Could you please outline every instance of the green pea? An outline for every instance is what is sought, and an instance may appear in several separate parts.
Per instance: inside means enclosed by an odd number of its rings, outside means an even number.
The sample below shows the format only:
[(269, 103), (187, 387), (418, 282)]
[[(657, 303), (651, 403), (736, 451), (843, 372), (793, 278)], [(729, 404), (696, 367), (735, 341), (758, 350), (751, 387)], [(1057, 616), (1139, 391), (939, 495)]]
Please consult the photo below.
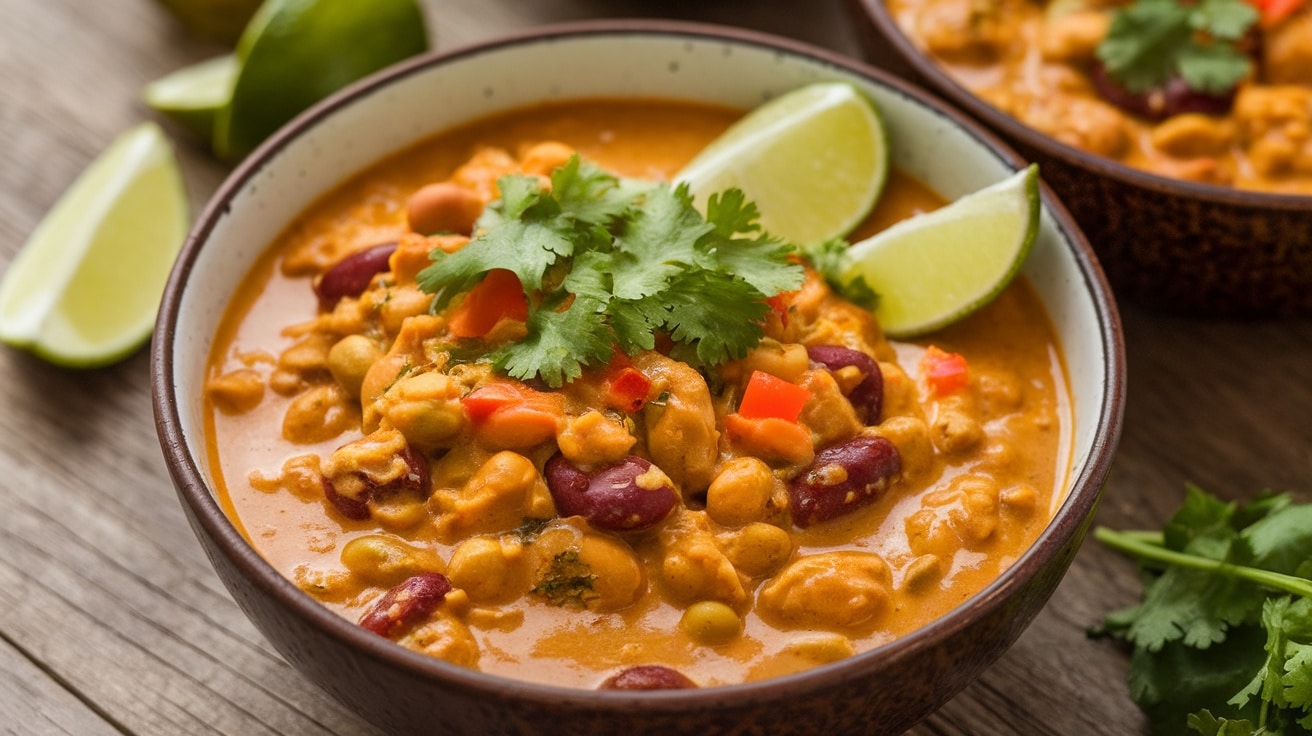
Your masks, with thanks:
[(716, 601), (701, 601), (688, 607), (680, 619), (680, 627), (696, 641), (704, 645), (716, 645), (728, 643), (740, 635), (742, 623), (737, 613), (729, 605)]

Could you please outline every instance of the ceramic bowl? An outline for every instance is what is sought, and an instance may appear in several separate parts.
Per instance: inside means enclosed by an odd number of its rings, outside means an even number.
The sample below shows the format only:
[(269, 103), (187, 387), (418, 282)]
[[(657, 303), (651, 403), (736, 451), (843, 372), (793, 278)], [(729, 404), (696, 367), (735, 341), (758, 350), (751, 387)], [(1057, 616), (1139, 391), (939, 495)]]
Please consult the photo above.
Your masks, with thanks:
[(683, 98), (749, 108), (792, 88), (818, 80), (849, 79), (877, 101), (891, 129), (896, 164), (951, 199), (1000, 179), (1024, 162), (980, 127), (902, 81), (825, 51), (742, 31), (681, 24), (624, 22), (557, 27), (406, 62), (347, 90), (299, 117), (245, 161), (220, 188), (188, 239), (168, 284), (154, 341), (152, 369), (157, 423), (166, 461), (195, 532), (234, 598), (282, 655), (311, 680), (390, 733), (495, 734), (896, 733), (927, 715), (976, 677), (1019, 636), (1061, 579), (1085, 534), (1119, 434), (1124, 386), (1124, 358), (1117, 313), (1091, 249), (1050, 191), (1043, 190), (1042, 233), (1024, 270), (1041, 297), (1064, 346), (1074, 407), (1072, 470), (1064, 501), (1039, 541), (998, 580), (948, 615), (905, 638), (834, 664), (758, 683), (694, 690), (643, 692), (570, 689), (488, 676), (406, 650), (325, 609), (281, 576), (251, 548), (215, 501), (201, 403), (207, 357), (221, 313), (252, 265), (293, 216), (327, 190), (391, 152), (460, 122), (545, 100), (598, 96)]
[(1117, 294), (1154, 309), (1198, 317), (1272, 318), (1312, 316), (1312, 196), (1255, 192), (1165, 178), (1077, 149), (1016, 120), (983, 100), (949, 75), (901, 30), (882, 0), (847, 0), (866, 57), (876, 65), (941, 94), (998, 133), (1026, 157), (1039, 163), (1044, 177), (1068, 207), (1094, 247)]

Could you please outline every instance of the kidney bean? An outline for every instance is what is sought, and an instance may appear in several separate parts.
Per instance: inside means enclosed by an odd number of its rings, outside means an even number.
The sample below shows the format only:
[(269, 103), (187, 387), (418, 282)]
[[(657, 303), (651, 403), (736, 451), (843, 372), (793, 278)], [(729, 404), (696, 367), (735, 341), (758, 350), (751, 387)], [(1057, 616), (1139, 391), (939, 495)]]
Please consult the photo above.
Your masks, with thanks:
[(789, 492), (791, 513), (794, 524), (803, 528), (847, 514), (875, 501), (901, 473), (901, 459), (896, 447), (886, 438), (859, 436), (845, 442), (828, 447), (818, 452), (812, 464), (789, 483)]
[(870, 356), (863, 352), (835, 345), (808, 346), (807, 353), (811, 361), (822, 365), (833, 372), (845, 367), (856, 367), (863, 375), (863, 379), (848, 393), (848, 398), (858, 416), (868, 425), (876, 425), (881, 421), (883, 394), (883, 379), (878, 363)]
[(379, 485), (370, 483), (368, 488), (357, 497), (346, 496), (338, 492), (330, 479), (326, 477), (322, 478), (325, 495), (343, 516), (357, 521), (370, 519), (371, 512), (367, 503), (369, 499), (388, 493), (409, 491), (418, 493), (426, 497), (430, 489), (430, 474), (428, 461), (422, 454), (407, 444), (400, 455), (410, 468), (409, 472), (388, 483)]
[(641, 665), (628, 668), (610, 677), (601, 684), (599, 689), (643, 690), (680, 689), (697, 688), (696, 684), (683, 674), (671, 668), (660, 665)]
[(468, 236), (472, 234), (474, 226), (484, 207), (483, 201), (470, 189), (451, 182), (441, 182), (424, 186), (411, 195), (407, 203), (407, 218), (412, 231), (425, 235), (452, 233)]
[(431, 614), (453, 588), (448, 579), (443, 574), (428, 572), (410, 577), (384, 594), (363, 614), (358, 623), (363, 628), (381, 636), (393, 638)]
[(327, 311), (332, 310), (341, 298), (358, 296), (366, 290), (375, 275), (390, 270), (389, 261), (398, 244), (392, 242), (377, 245), (352, 253), (339, 261), (322, 274), (314, 286), (321, 308)]
[[(629, 456), (614, 464), (591, 473), (584, 472), (558, 453), (545, 464), (544, 475), (560, 516), (582, 516), (594, 527), (614, 531), (627, 531), (651, 527), (665, 518), (677, 503), (678, 497), (668, 479), (661, 472), (651, 473), (654, 466), (643, 457)], [(655, 486), (645, 482), (646, 478), (652, 478)]]
[(1091, 75), (1095, 88), (1105, 100), (1126, 111), (1154, 121), (1189, 112), (1213, 115), (1223, 115), (1232, 108), (1238, 87), (1216, 94), (1191, 89), (1182, 77), (1176, 76), (1168, 80), (1164, 85), (1144, 93), (1133, 93), (1123, 87), (1108, 76), (1102, 64), (1094, 64)]

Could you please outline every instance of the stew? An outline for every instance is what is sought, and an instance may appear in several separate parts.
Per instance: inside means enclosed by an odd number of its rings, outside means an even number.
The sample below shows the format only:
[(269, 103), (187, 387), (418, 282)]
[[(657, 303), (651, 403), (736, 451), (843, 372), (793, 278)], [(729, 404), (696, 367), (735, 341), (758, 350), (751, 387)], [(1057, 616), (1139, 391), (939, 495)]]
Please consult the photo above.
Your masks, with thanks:
[(906, 34), (961, 84), (987, 102), (1028, 125), (1067, 144), (1161, 176), (1236, 188), (1312, 195), (1312, 5), (1300, 0), (1219, 0), (1209, 3), (1163, 0), (888, 0), (888, 9)]
[[(677, 332), (655, 336), (653, 346), (586, 364), (577, 378), (511, 377), (486, 357), (525, 338), (529, 299), (514, 272), (496, 268), (453, 295), (420, 289), (434, 252), (457, 254), (485, 229), (511, 173), (530, 185), (565, 167), (593, 164), (620, 177), (666, 180), (741, 113), (732, 110), (666, 101), (588, 100), (531, 108), (472, 123), (394, 156), (340, 186), (293, 221), (235, 296), (214, 343), (206, 394), (209, 449), (224, 506), (252, 544), (277, 569), (324, 605), (375, 633), (446, 661), (509, 677), (589, 688), (711, 686), (771, 677), (850, 656), (920, 627), (979, 591), (1025, 551), (1049, 521), (1067, 477), (1070, 411), (1061, 352), (1035, 293), (1020, 279), (984, 310), (922, 343), (890, 343), (869, 312), (842, 300), (816, 274), (799, 270), (799, 285), (758, 305), (763, 336), (744, 356), (713, 364), (686, 361)], [(896, 172), (863, 233), (941, 204), (937, 194)]]

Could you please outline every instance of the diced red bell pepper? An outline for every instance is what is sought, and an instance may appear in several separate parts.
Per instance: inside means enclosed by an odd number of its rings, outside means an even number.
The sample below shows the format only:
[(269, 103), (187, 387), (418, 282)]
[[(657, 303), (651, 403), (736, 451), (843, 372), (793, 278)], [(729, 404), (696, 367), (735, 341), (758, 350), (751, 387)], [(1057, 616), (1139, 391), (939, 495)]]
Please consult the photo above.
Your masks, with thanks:
[(926, 350), (920, 362), (920, 373), (934, 396), (945, 396), (963, 389), (969, 384), (969, 367), (965, 358), (959, 354), (946, 352), (931, 344)]
[(484, 337), (503, 319), (523, 321), (527, 319), (528, 305), (521, 283), (514, 272), (504, 269), (493, 269), (488, 272), (484, 279), (472, 288), (453, 312), (449, 321), (449, 328), (452, 335), (459, 338)]
[(640, 411), (647, 401), (652, 383), (650, 379), (638, 369), (632, 365), (627, 356), (617, 350), (607, 367), (603, 376), (606, 386), (605, 402), (609, 407), (629, 413)]
[(796, 292), (782, 292), (766, 299), (766, 303), (778, 318), (782, 327), (787, 327), (788, 321), (788, 311), (791, 298)]
[(752, 419), (778, 418), (791, 422), (796, 422), (806, 402), (812, 396), (811, 392), (797, 385), (761, 371), (754, 371), (747, 385), (740, 403), (738, 413), (745, 418)]
[(564, 397), (557, 393), (537, 391), (514, 381), (496, 381), (476, 388), (460, 400), (471, 423), (475, 437), (489, 446), (505, 449), (529, 447), (553, 438), (563, 419)]
[(1260, 24), (1267, 29), (1276, 25), (1296, 12), (1306, 4), (1306, 0), (1249, 0), (1250, 4), (1260, 12)]

